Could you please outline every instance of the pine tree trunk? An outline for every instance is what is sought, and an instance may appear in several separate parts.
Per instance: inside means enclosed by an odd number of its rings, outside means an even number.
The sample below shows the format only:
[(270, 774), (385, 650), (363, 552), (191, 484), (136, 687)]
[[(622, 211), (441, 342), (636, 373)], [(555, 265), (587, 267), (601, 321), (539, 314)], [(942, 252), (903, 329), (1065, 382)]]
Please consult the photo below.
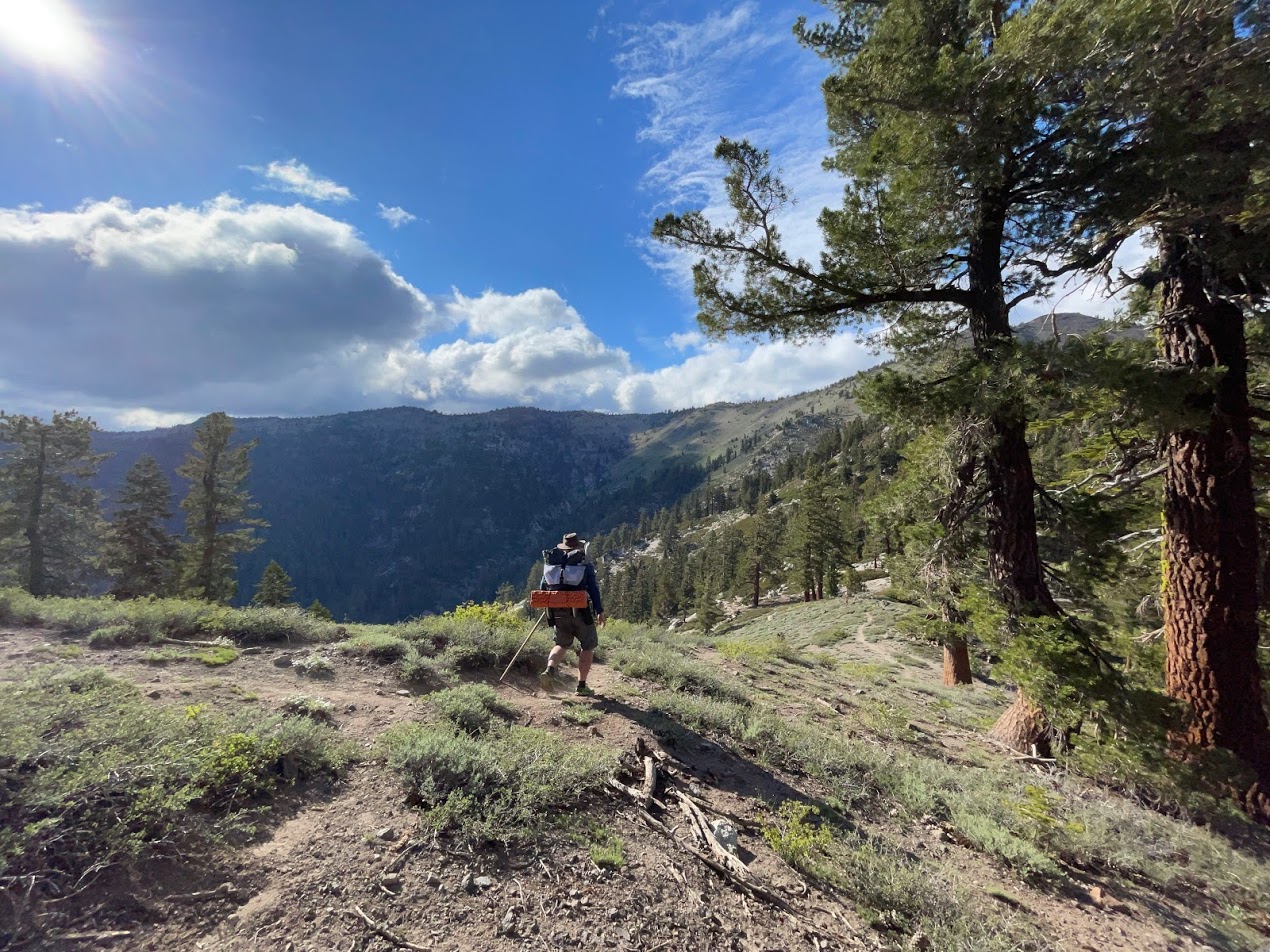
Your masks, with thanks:
[[(1062, 614), (1048, 589), (1039, 552), (1034, 495), (1036, 487), (1027, 438), (1027, 420), (1015, 403), (996, 407), (988, 417), (989, 444), (983, 461), (988, 488), (987, 512), (989, 571), (1012, 616), (1057, 616)], [(980, 221), (971, 238), (968, 264), (971, 295), (970, 328), (975, 353), (986, 365), (1000, 364), (1011, 355), (1014, 345), (1004, 293), (1001, 256), (1006, 217), (1004, 195), (990, 189), (981, 194)], [(1051, 731), (1042, 709), (1020, 689), (1015, 701), (991, 729), (990, 735), (1018, 751), (1049, 750)]]
[(1262, 674), (1258, 664), (1258, 540), (1250, 445), (1251, 417), (1247, 391), (1247, 360), (1243, 316), (1237, 305), (1207, 296), (1202, 265), (1182, 235), (1161, 240), (1161, 262), (1164, 273), (1160, 350), (1169, 366), (1187, 371), (1220, 367), (1224, 372), (1214, 386), (1188, 398), (1188, 409), (1206, 417), (1206, 424), (1170, 433), (1165, 444), (1164, 625), (1167, 693), (1185, 704), (1190, 717), (1177, 741), (1189, 747), (1229, 749), (1263, 777), (1260, 788), (1248, 793), (1252, 808), (1260, 801), (1263, 820), (1270, 820), (1270, 733), (1263, 700)]
[(755, 560), (753, 571), (753, 590), (752, 607), (757, 608), (760, 602), (760, 591), (761, 563), (757, 560)]
[(950, 637), (943, 642), (943, 686), (957, 686), (973, 684), (967, 641), (961, 638)]

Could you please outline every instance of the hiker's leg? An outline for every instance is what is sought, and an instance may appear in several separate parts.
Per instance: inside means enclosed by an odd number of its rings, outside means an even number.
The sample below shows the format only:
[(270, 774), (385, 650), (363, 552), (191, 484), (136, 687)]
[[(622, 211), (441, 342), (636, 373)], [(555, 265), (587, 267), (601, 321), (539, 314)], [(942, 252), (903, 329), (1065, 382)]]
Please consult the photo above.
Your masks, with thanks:
[(593, 650), (580, 650), (578, 657), (578, 673), (579, 681), (585, 683), (593, 660)]
[(549, 666), (558, 666), (559, 662), (566, 652), (566, 647), (556, 643), (551, 650), (547, 662)]

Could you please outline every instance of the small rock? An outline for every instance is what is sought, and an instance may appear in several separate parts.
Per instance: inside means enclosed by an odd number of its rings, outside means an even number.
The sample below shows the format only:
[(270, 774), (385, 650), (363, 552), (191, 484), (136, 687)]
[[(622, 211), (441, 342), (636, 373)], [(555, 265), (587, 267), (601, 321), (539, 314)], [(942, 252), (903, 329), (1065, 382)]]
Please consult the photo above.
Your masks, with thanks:
[(162, 696), (160, 690), (151, 690), (147, 696), (152, 699), (157, 699)]
[(465, 892), (474, 893), (476, 890), (473, 877), (471, 873), (466, 873), (461, 880), (461, 887)]
[(434, 872), (429, 872), (424, 881), (427, 886), (437, 887), (441, 885), (441, 878)]
[(389, 841), (395, 840), (397, 835), (395, 830), (390, 827), (386, 827), (379, 830), (375, 833), (375, 838), (380, 840)]
[(399, 696), (409, 697), (411, 693), (409, 690), (404, 689), (400, 689), (394, 692)]
[(862, 688), (858, 688), (853, 691), (853, 695), (860, 696), (866, 694), (866, 690)]
[(402, 878), (400, 874), (396, 873), (386, 873), (381, 876), (380, 881), (383, 886), (391, 891), (397, 891), (401, 888), (402, 882)]
[(611, 920), (614, 920), (618, 918), (621, 912), (615, 907), (610, 907), (606, 913), (607, 917)]
[(907, 948), (921, 952), (926, 952), (931, 948), (932, 944), (930, 937), (923, 932), (919, 930), (912, 935), (907, 944)]
[(1096, 905), (1100, 907), (1104, 906), (1106, 902), (1106, 896), (1103, 890), (1099, 887), (1094, 886), (1088, 890), (1088, 895), (1091, 901)]
[(513, 908), (509, 908), (506, 912), (501, 921), (498, 928), (498, 934), (510, 937), (516, 936), (516, 916)]
[(294, 655), (290, 654), (282, 654), (275, 657), (272, 662), (275, 667), (285, 668), (293, 666), (294, 660)]
[(489, 889), (494, 885), (494, 881), (489, 876), (478, 876), (473, 880), (473, 884), (480, 889)]

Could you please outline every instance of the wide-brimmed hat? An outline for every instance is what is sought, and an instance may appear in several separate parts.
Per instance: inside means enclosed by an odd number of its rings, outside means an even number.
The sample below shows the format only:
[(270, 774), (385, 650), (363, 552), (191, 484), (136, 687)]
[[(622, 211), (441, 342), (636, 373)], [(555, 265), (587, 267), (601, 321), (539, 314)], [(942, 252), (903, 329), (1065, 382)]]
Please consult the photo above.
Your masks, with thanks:
[(586, 544), (586, 540), (582, 540), (576, 532), (565, 533), (563, 537), (561, 545), (567, 548), (583, 548)]

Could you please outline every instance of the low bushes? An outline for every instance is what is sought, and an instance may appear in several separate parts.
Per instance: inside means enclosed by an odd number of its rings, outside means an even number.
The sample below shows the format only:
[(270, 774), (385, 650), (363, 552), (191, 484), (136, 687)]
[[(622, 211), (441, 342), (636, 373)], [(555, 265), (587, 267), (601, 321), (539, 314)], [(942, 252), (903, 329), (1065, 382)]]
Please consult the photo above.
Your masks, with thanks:
[(467, 733), (445, 718), (435, 723), (398, 725), (388, 730), (380, 743), (390, 767), (398, 773), (409, 800), (423, 810), (423, 824), (436, 831), (448, 830), (472, 841), (510, 846), (529, 843), (540, 839), (544, 825), (578, 807), (600, 790), (615, 766), (615, 756), (609, 751), (568, 741), (555, 734), (535, 728), (500, 725), (491, 720), (488, 728), (477, 734)]
[(54, 666), (35, 669), (25, 680), (5, 683), (0, 695), (0, 779), (5, 790), (4, 822), (0, 829), (0, 877), (56, 878), (64, 886), (94, 869), (139, 856), (159, 844), (187, 846), (210, 842), (243, 827), (251, 809), (283, 783), (317, 775), (338, 775), (350, 761), (353, 748), (330, 729), (306, 720), (241, 712), (232, 717), (220, 716), (198, 705), (181, 710), (159, 707), (142, 698), (137, 688), (96, 668), (69, 670)]
[(211, 639), (224, 636), (241, 645), (280, 641), (307, 642), (330, 640), (340, 636), (341, 626), (308, 613), (296, 606), (278, 607), (253, 606), (237, 608), (195, 600), (144, 598), (134, 600), (58, 598), (36, 598), (17, 588), (0, 589), (0, 623), (55, 628), (72, 635), (89, 635), (90, 646), (99, 647), (186, 638)]

